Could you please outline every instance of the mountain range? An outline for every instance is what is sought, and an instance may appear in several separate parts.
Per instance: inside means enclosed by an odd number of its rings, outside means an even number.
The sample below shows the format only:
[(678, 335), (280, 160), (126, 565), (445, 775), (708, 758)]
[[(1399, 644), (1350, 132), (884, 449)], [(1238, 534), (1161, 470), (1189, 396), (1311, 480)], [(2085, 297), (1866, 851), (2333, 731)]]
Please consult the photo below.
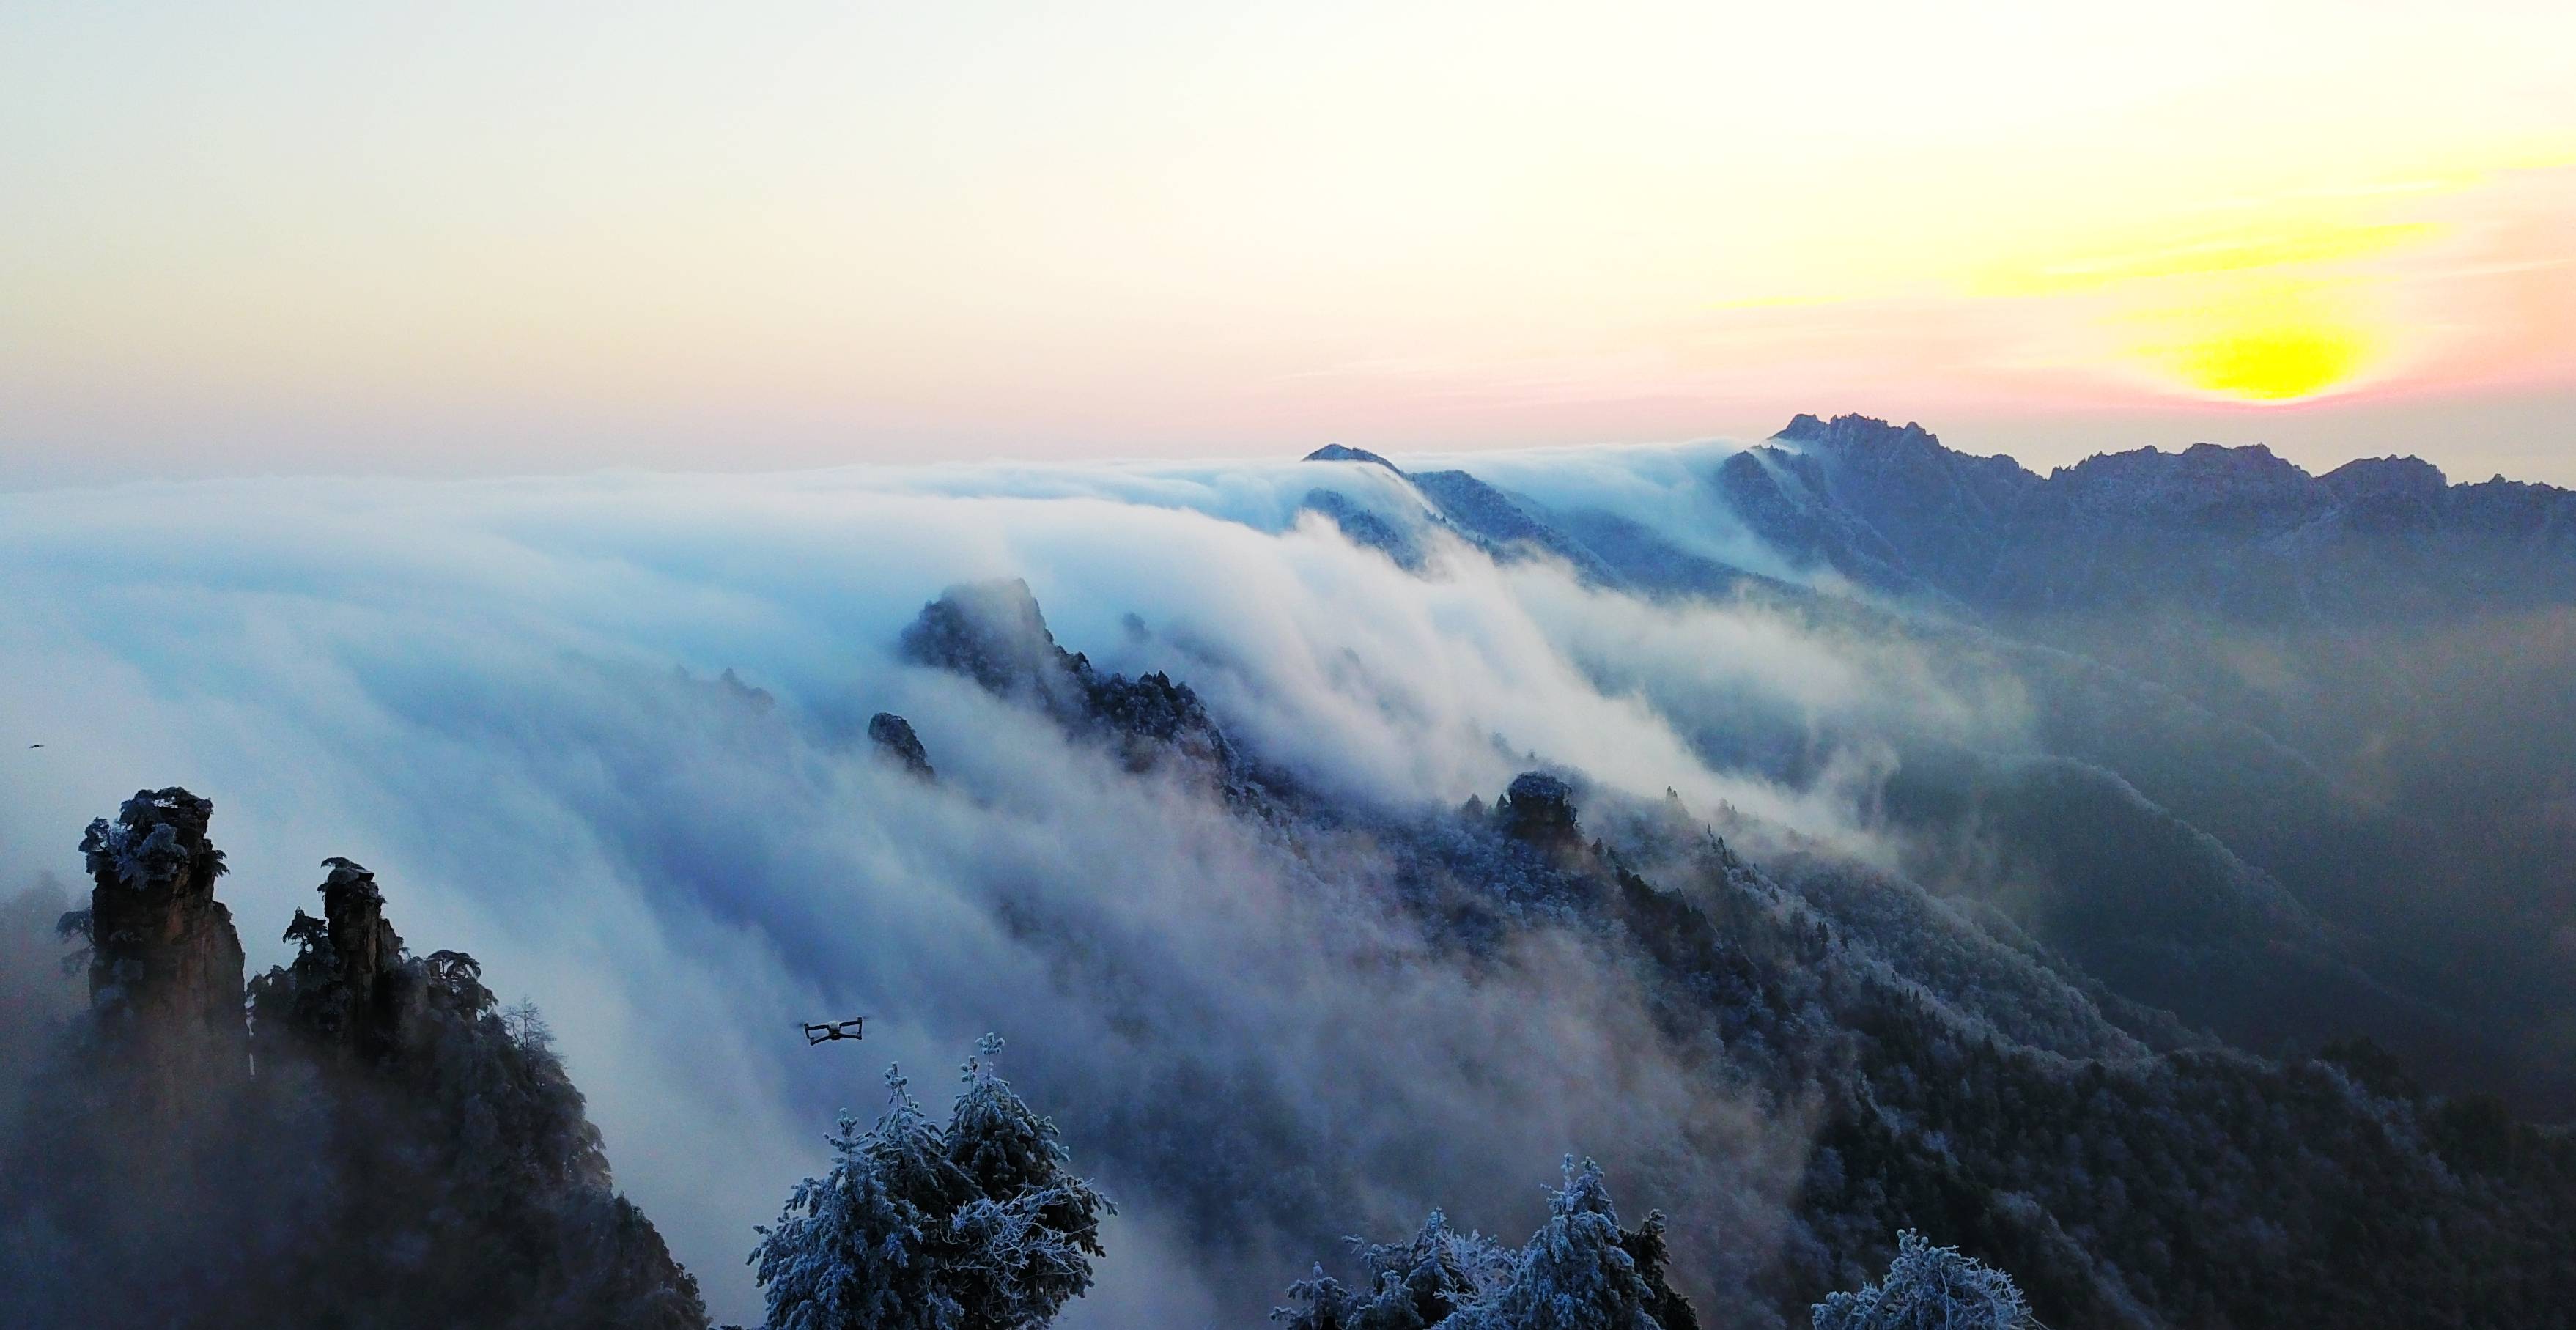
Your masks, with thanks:
[[(1957, 453), (1919, 425), (1801, 414), (1766, 444), (1731, 453), (1698, 477), (1710, 504), (1743, 524), (1775, 564), (1762, 570), (1690, 550), (1612, 510), (1550, 506), (1453, 471), (1406, 473), (1374, 454), (1330, 446), (1307, 459), (1385, 466), (1419, 492), (1429, 521), (1495, 557), (1555, 559), (1592, 583), (1662, 598), (1755, 600), (1819, 625), (1917, 644), (1954, 678), (2011, 681), (2035, 712), (2026, 751), (1969, 753), (1931, 739), (1913, 741), (1885, 793), (1889, 820), (1931, 833), (1914, 866), (1929, 878), (1979, 891), (1956, 867), (1998, 852), (2054, 889), (2041, 906), (2019, 891), (2025, 922), (2148, 999), (2268, 1049), (2332, 1036), (2354, 1013), (2448, 1084), (2498, 1090), (2547, 1113), (2576, 1111), (2565, 1031), (2523, 1037), (2521, 1013), (2576, 1003), (2568, 962), (2576, 896), (2576, 820), (2568, 817), (2576, 739), (2576, 491), (2501, 479), (2454, 485), (2420, 458), (2362, 459), (2315, 476), (2258, 445), (2102, 454), (2041, 477), (2011, 459)], [(1760, 748), (1738, 724), (1705, 745), (1741, 762)], [(2212, 948), (2245, 950), (2223, 978), (2194, 960)], [(1388, 548), (1389, 533), (1336, 516), (1352, 539)], [(2508, 636), (2513, 652), (2463, 655), (2462, 642)]]
[[(132, 496), (72, 518), (0, 523), (49, 628), (42, 649), (0, 634), (10, 678), (92, 732), (42, 751), (148, 757), (242, 790), (223, 856), (196, 793), (147, 789), (90, 830), (85, 914), (46, 876), (72, 856), (43, 784), (0, 807), (0, 844), (34, 885), (0, 912), (0, 1278), (56, 1319), (196, 1325), (310, 1296), (372, 1324), (701, 1324), (753, 1314), (740, 1255), (867, 1068), (787, 1035), (797, 1021), (866, 1013), (865, 1053), (905, 1058), (1003, 1026), (1017, 1083), (1115, 1205), (1098, 1283), (1064, 1325), (1252, 1324), (1328, 1272), (1381, 1271), (1391, 1235), (1527, 1231), (1561, 1155), (1590, 1156), (1652, 1246), (1657, 1324), (1779, 1328), (1884, 1271), (1911, 1229), (2010, 1273), (2048, 1326), (2561, 1325), (2576, 1285), (2576, 836), (2576, 495), (2381, 459), (2313, 476), (2260, 448), (2142, 449), (2040, 475), (1877, 420), (1802, 416), (1762, 445), (1405, 463), (1342, 446), (1270, 468), (547, 486)], [(213, 884), (284, 916), (274, 865), (320, 830), (377, 866), (472, 951), (413, 956), (386, 922), (376, 874), (337, 855), (286, 961), (257, 978)], [(494, 993), (539, 984), (566, 1035)], [(186, 526), (216, 498), (244, 515), (215, 534)], [(188, 1206), (126, 1203), (180, 1175)], [(86, 1001), (57, 962), (85, 947)], [(514, 1253), (477, 1279), (478, 1243)]]

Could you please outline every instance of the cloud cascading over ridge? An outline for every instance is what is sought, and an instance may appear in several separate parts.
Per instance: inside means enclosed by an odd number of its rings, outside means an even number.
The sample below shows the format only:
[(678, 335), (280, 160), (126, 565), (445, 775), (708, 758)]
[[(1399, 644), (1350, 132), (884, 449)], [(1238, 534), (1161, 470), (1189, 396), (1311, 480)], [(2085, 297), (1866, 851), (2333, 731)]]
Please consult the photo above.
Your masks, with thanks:
[[(1870, 855), (1844, 786), (1710, 767), (1675, 713), (1730, 708), (1865, 733), (1893, 706), (1986, 733), (2018, 724), (2008, 699), (1966, 699), (1750, 607), (1656, 605), (1592, 588), (1544, 562), (1502, 566), (1451, 542), (1415, 577), (1298, 506), (1318, 484), (1382, 506), (1409, 501), (1372, 466), (859, 470), (801, 476), (480, 482), (243, 481), (8, 498), (0, 556), (17, 573), (0, 631), (6, 729), (47, 743), (15, 760), (0, 832), (7, 881), (71, 872), (77, 828), (140, 784), (183, 783), (215, 797), (230, 899), (257, 967), (284, 955), (269, 930), (306, 902), (323, 855), (347, 854), (378, 872), (406, 936), (474, 952), (498, 987), (547, 1007), (621, 1174), (728, 1316), (750, 1308), (739, 1251), (816, 1153), (832, 1108), (872, 1106), (878, 1069), (899, 1059), (924, 1087), (985, 1027), (1012, 1037), (1011, 1065), (1123, 1205), (1093, 1323), (1172, 1322), (1258, 1303), (1324, 1232), (1408, 1223), (1433, 1202), (1498, 1229), (1526, 1222), (1562, 1151), (1637, 1165), (1640, 1201), (1673, 1207), (1703, 1239), (1752, 1253), (1802, 1155), (1800, 1107), (1712, 1098), (1675, 1072), (1626, 981), (1574, 939), (1528, 941), (1508, 975), (1475, 977), (1434, 958), (1402, 928), (1341, 906), (1389, 870), (1364, 825), (1294, 859), (1184, 787), (1131, 775), (1035, 716), (893, 654), (902, 625), (952, 582), (1025, 576), (1062, 642), (1120, 671), (1166, 670), (1200, 690), (1235, 737), (1321, 791), (1407, 814), (1494, 793), (1534, 760), (1580, 770), (1605, 791), (1735, 808)], [(877, 759), (860, 731), (877, 709), (911, 718), (943, 779), (927, 787)], [(867, 1044), (806, 1050), (796, 1020), (869, 1013)], [(1643, 453), (1560, 478), (1570, 493), (1638, 488), (1618, 470), (1668, 465)], [(717, 681), (727, 667), (774, 700)]]

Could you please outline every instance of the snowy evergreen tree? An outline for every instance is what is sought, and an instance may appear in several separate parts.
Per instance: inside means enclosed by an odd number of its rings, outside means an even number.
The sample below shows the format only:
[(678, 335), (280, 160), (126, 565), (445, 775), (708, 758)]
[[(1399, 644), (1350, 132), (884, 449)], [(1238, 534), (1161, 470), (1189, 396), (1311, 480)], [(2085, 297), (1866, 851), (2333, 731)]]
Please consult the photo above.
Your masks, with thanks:
[(1355, 1291), (1317, 1269), (1314, 1277), (1291, 1284), (1288, 1296), (1304, 1306), (1275, 1309), (1271, 1317), (1292, 1330), (1426, 1330), (1509, 1281), (1517, 1256), (1477, 1233), (1461, 1234), (1450, 1228), (1444, 1212), (1434, 1209), (1414, 1239), (1396, 1244), (1371, 1244), (1352, 1238), (1368, 1283)]
[(1112, 1208), (1087, 1182), (1069, 1173), (1069, 1157), (1052, 1122), (1039, 1116), (997, 1076), (994, 1061), (1003, 1045), (999, 1035), (987, 1034), (962, 1070), (966, 1088), (956, 1103), (946, 1138), (947, 1156), (979, 1194), (952, 1219), (950, 1238), (958, 1253), (950, 1275), (971, 1330), (993, 1330), (1046, 1324), (1067, 1300), (1088, 1290), (1092, 1277), (1089, 1258), (1103, 1254), (1097, 1236), (1099, 1217)]
[(1652, 1213), (1638, 1230), (1621, 1230), (1598, 1164), (1565, 1160), (1565, 1186), (1552, 1194), (1550, 1219), (1518, 1253), (1475, 1234), (1458, 1234), (1437, 1209), (1409, 1243), (1360, 1245), (1359, 1256), (1368, 1284), (1355, 1290), (1317, 1269), (1314, 1277), (1292, 1284), (1288, 1295), (1298, 1306), (1274, 1310), (1271, 1317), (1291, 1330), (1642, 1330), (1698, 1330), (1688, 1302), (1666, 1284), (1662, 1217)]
[(1662, 1330), (1651, 1313), (1658, 1297), (1627, 1248), (1599, 1166), (1588, 1158), (1578, 1165), (1570, 1155), (1565, 1161), (1565, 1186), (1552, 1194), (1550, 1217), (1522, 1250), (1510, 1281), (1491, 1295), (1467, 1307), (1447, 1323), (1447, 1330)]
[(842, 1330), (863, 1326), (895, 1330), (954, 1330), (964, 1324), (962, 1312), (937, 1284), (936, 1241), (940, 1217), (964, 1191), (963, 1179), (945, 1159), (937, 1128), (925, 1116), (896, 1068), (888, 1068), (889, 1104), (872, 1129), (862, 1134), (848, 1113), (841, 1114), (830, 1142), (836, 1159), (828, 1174), (799, 1183), (776, 1226), (764, 1228), (750, 1259), (767, 1299), (769, 1330)]
[(1053, 1124), (1035, 1114), (992, 1070), (1000, 1039), (988, 1035), (965, 1067), (966, 1084), (945, 1131), (926, 1117), (896, 1070), (888, 1069), (889, 1108), (865, 1134), (845, 1113), (830, 1139), (836, 1160), (827, 1175), (800, 1183), (775, 1226), (764, 1228), (750, 1259), (767, 1297), (769, 1330), (1021, 1330), (1046, 1325), (1066, 1301), (1089, 1289), (1099, 1217), (1112, 1208), (1087, 1182), (1072, 1175)]
[(1857, 1293), (1835, 1293), (1812, 1309), (1813, 1330), (2016, 1330), (2036, 1326), (2024, 1296), (2006, 1273), (1965, 1256), (1954, 1247), (1936, 1246), (1914, 1231), (1899, 1234), (1899, 1249), (1883, 1282), (1864, 1285)]

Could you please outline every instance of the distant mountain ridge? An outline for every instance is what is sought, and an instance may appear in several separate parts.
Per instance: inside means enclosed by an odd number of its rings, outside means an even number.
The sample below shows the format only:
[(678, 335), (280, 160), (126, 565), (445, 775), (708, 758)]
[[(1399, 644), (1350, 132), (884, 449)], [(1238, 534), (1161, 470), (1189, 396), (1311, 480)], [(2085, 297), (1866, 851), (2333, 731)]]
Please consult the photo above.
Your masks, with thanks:
[[(2470, 604), (2556, 602), (2576, 597), (2576, 491), (2503, 479), (2452, 485), (2436, 466), (2415, 457), (2363, 458), (2316, 476), (2259, 444), (2233, 447), (2201, 442), (2176, 453), (2151, 447), (2094, 456), (2041, 477), (2007, 456), (1978, 457), (1952, 450), (1923, 428), (1860, 416), (1798, 416), (1774, 438), (1795, 448), (1768, 446), (1743, 454), (1802, 477), (1801, 506), (1784, 513), (1738, 498), (1737, 507), (1772, 543), (1883, 591), (1927, 586), (1981, 609), (2014, 613), (2184, 597), (2237, 618), (2339, 612), (2379, 616), (2436, 613)], [(1830, 528), (1839, 539), (1801, 541), (1800, 532)]]
[[(1581, 540), (1571, 537), (1508, 494), (1461, 469), (1408, 473), (1377, 453), (1328, 444), (1303, 458), (1308, 462), (1348, 462), (1381, 467), (1407, 483), (1429, 506), (1431, 522), (1504, 563), (1535, 553), (1561, 560), (1594, 585), (1625, 586), (1630, 581)], [(1356, 543), (1383, 551), (1407, 569), (1419, 568), (1422, 556), (1416, 541), (1375, 514), (1359, 508), (1334, 490), (1318, 489), (1309, 493), (1303, 507), (1328, 515)]]
[[(2547, 951), (2576, 911), (2576, 882), (2549, 866), (2576, 860), (2576, 831), (2558, 775), (2575, 766), (2576, 690), (2552, 679), (2576, 668), (2576, 491), (2501, 479), (2458, 485), (2420, 457), (2371, 457), (2316, 475), (2260, 445), (2103, 453), (2041, 475), (2009, 457), (1965, 454), (1917, 423), (1800, 414), (1769, 441), (1675, 472), (1679, 503), (1656, 515), (1567, 496), (1550, 503), (1457, 471), (1412, 473), (1371, 452), (1333, 445), (1307, 460), (1381, 467), (1421, 501), (1421, 518), (1319, 488), (1305, 504), (1412, 572), (1427, 566), (1430, 532), (1446, 531), (1500, 563), (1552, 560), (1591, 586), (1676, 602), (1748, 600), (1814, 628), (1863, 641), (1901, 641), (1958, 689), (2007, 679), (2031, 709), (2027, 744), (1965, 760), (1929, 735), (1901, 739), (1882, 812), (1911, 835), (1934, 829), (1926, 810), (1975, 810), (1975, 840), (1935, 855), (2002, 853), (2054, 893), (2046, 903), (2011, 888), (2017, 919), (2139, 998), (2258, 1046), (2312, 1044), (2319, 1029), (2369, 1027), (2440, 1082), (2496, 1087), (2554, 1113), (2576, 1102), (2576, 1049), (2544, 1036), (2514, 1036), (2511, 1013), (2562, 1002), (2572, 987)], [(2098, 810), (2122, 807), (2124, 787), (2242, 862), (2208, 874), (2189, 855), (2127, 867), (2047, 830), (2072, 798)], [(1705, 759), (1802, 782), (1833, 737), (1769, 729), (1750, 712), (1693, 731)], [(2182, 900), (2120, 925), (2108, 913), (2162, 874), (2244, 893), (2218, 915), (2245, 923), (2224, 940), (2199, 932)], [(2322, 932), (2254, 925), (2273, 882), (2325, 925)], [(2137, 946), (2184, 946), (2205, 959), (2183, 967), (2111, 960)], [(2211, 980), (2211, 966), (2272, 975), (2266, 994)], [(1958, 879), (1930, 858), (1913, 868), (1973, 895), (2007, 887)], [(2301, 962), (2267, 968), (2253, 959), (2287, 943)], [(1704, 532), (1672, 525), (1691, 506), (1706, 514)], [(1754, 539), (1728, 544), (1729, 521)]]
[[(947, 588), (902, 633), (907, 656), (1050, 720), (1125, 766), (1215, 788), (1229, 813), (1264, 828), (1265, 845), (1299, 864), (1341, 863), (1356, 839), (1392, 868), (1347, 899), (1415, 927), (1424, 957), (1478, 957), (1488, 983), (1515, 969), (1510, 940), (1554, 935), (1597, 948), (1644, 997), (1654, 1028), (1636, 1037), (1672, 1051), (1690, 1084), (1805, 1106), (1814, 1144), (1785, 1187), (1787, 1220), (1773, 1243), (1731, 1245), (1732, 1231), (1695, 1210), (1673, 1229), (1675, 1260), (1709, 1282), (1713, 1324), (1778, 1326), (1908, 1224), (1950, 1232), (2015, 1273), (2053, 1325), (2277, 1325), (2303, 1307), (2340, 1326), (2539, 1323), (2569, 1288), (2575, 1146), (2564, 1135), (2516, 1123), (2490, 1100), (2429, 1097), (2367, 1041), (2277, 1058), (2242, 1053), (2122, 990), (2220, 988), (2257, 1007), (2289, 998), (2263, 969), (2329, 989), (2331, 958), (2294, 956), (2311, 921), (2209, 839), (2144, 804), (2106, 816), (2101, 791), (2054, 770), (2015, 772), (1977, 793), (2002, 817), (2028, 819), (2037, 853), (2119, 861), (2073, 909), (2096, 917), (2067, 931), (2092, 957), (2069, 955), (1980, 902), (1953, 901), (1819, 846), (1750, 858), (1730, 843), (1757, 824), (1728, 808), (1710, 816), (1596, 787), (1576, 772), (1524, 771), (1491, 806), (1474, 797), (1457, 810), (1322, 799), (1286, 780), (1230, 778), (1259, 756), (1230, 737), (1188, 682), (1104, 673), (1057, 642), (1024, 582), (1005, 580)], [(1358, 1182), (1349, 1159), (1305, 1144), (1312, 1117), (1292, 1092), (1255, 1084), (1189, 1100), (1189, 1117), (1138, 1140), (1112, 1116), (1074, 1122), (1087, 1141), (1155, 1183), (1201, 1232), (1223, 1236), (1252, 1216), (1313, 1228)], [(1079, 964), (1093, 944), (1033, 902), (1013, 907), (1027, 938)], [(1174, 1139), (1213, 1141), (1226, 1166), (1157, 1171)], [(1188, 725), (1139, 724), (1123, 699), (1146, 686)], [(1900, 799), (1940, 801), (1960, 787), (1928, 769)], [(1141, 1006), (1131, 1017), (1144, 1038), (1166, 1019)], [(1720, 1156), (1741, 1147), (1719, 1137), (1694, 1147)], [(2036, 798), (2004, 790), (2010, 780), (2043, 785)], [(1689, 1176), (1696, 1159), (1666, 1157), (1663, 1166)]]
[[(1953, 611), (2007, 616), (2178, 599), (2240, 619), (2345, 614), (2406, 618), (2480, 607), (2576, 601), (2576, 491), (2502, 478), (2453, 484), (2436, 465), (2413, 456), (2358, 459), (2317, 475), (2257, 444), (2106, 452), (2041, 476), (2007, 455), (1977, 456), (1950, 448), (1926, 428), (1859, 415), (1799, 415), (1765, 444), (1727, 457), (1704, 479), (1727, 508), (1795, 571), (1830, 574), (1863, 591)], [(1431, 524), (1500, 559), (1554, 557), (1594, 585), (1652, 592), (1728, 591), (1755, 573), (1684, 552), (1612, 513), (1552, 510), (1457, 469), (1412, 473), (1369, 451), (1328, 444), (1304, 460), (1381, 466), (1421, 496)], [(1320, 487), (1302, 505), (1332, 518), (1352, 539), (1417, 569), (1424, 558), (1415, 534)]]

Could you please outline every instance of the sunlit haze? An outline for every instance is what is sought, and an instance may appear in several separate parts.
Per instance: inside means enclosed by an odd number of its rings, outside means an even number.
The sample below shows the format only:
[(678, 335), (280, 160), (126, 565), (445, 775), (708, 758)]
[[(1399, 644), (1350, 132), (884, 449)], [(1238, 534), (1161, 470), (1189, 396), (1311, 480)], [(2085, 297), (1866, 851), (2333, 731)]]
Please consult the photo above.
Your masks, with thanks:
[(1916, 1330), (2576, 1327), (2576, 0), (1772, 0), (767, 0), (763, 4), (0, 1), (0, 1328), (425, 1330)]
[(870, 460), (1292, 454), (1327, 440), (1391, 449), (1765, 436), (1799, 409), (1921, 419), (1957, 445), (2046, 465), (2136, 443), (2265, 442), (2304, 462), (2417, 451), (2459, 475), (2576, 481), (2576, 8), (2563, 4), (1955, 5), (967, 3), (726, 6), (17, 5), (0, 12), (0, 484), (275, 471), (480, 473), (787, 467)]

